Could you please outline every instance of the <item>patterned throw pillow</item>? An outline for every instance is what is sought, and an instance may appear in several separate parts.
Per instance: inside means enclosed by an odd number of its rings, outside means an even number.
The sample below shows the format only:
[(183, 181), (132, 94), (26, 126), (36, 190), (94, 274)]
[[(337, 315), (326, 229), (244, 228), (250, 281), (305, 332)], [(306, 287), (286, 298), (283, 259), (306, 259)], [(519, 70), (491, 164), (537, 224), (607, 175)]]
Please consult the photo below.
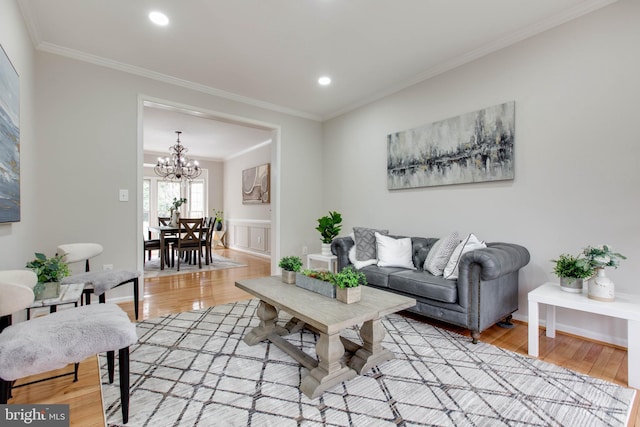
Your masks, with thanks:
[(454, 231), (447, 236), (438, 240), (433, 246), (429, 252), (425, 261), (424, 269), (433, 275), (438, 276), (442, 275), (445, 268), (453, 252), (456, 248), (459, 242), (458, 233)]
[(463, 254), (473, 250), (487, 247), (484, 241), (481, 241), (472, 233), (467, 236), (467, 238), (458, 244), (451, 256), (444, 270), (443, 274), (444, 278), (453, 280), (458, 278), (459, 261)]
[(389, 230), (379, 230), (361, 227), (354, 227), (355, 242), (356, 248), (356, 259), (359, 261), (364, 261), (372, 259), (377, 259), (375, 231), (383, 235), (387, 235)]

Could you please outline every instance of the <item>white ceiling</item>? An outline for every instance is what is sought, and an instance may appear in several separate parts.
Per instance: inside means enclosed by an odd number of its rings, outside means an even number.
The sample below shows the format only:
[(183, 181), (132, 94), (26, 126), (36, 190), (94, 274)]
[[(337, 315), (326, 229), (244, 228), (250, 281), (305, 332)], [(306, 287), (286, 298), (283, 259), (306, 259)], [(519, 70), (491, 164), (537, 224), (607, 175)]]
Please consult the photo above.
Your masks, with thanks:
[[(18, 0), (37, 49), (104, 65), (271, 109), (317, 120), (324, 120), (495, 51), (609, 4), (616, 0), (191, 0), (187, 1), (163, 0)], [(168, 27), (156, 27), (146, 17), (153, 9), (169, 15)], [(321, 88), (316, 81), (322, 75), (330, 75), (334, 83)], [(186, 129), (183, 136), (187, 147), (189, 138)], [(150, 131), (154, 138), (162, 136)]]

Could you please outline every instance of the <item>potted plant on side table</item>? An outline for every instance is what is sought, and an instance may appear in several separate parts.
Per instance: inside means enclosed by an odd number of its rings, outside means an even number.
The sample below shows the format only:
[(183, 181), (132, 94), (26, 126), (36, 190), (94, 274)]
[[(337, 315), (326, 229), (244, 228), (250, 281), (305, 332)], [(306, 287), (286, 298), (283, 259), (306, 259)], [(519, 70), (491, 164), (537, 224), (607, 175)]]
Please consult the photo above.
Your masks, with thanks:
[(283, 269), (282, 274), (282, 282), (289, 284), (296, 284), (296, 272), (300, 271), (302, 265), (302, 261), (299, 257), (295, 256), (284, 256), (279, 262), (279, 267)]
[(341, 271), (332, 275), (331, 277), (331, 281), (336, 287), (336, 299), (344, 303), (349, 304), (359, 302), (361, 298), (361, 286), (367, 284), (366, 277), (361, 271), (359, 271), (352, 267), (346, 267)]
[(551, 261), (555, 263), (553, 272), (560, 278), (560, 282), (561, 290), (572, 293), (581, 293), (583, 288), (583, 281), (593, 275), (593, 269), (587, 265), (586, 265), (577, 257), (567, 254), (562, 254), (556, 259)]
[(328, 216), (324, 216), (318, 219), (318, 225), (315, 229), (321, 233), (322, 247), (321, 255), (331, 255), (330, 245), (333, 239), (340, 234), (342, 218), (340, 213), (330, 211)]
[(64, 255), (56, 255), (48, 259), (44, 253), (35, 253), (35, 259), (27, 263), (26, 267), (33, 270), (38, 279), (38, 283), (34, 286), (33, 290), (36, 300), (58, 297), (60, 290), (60, 281), (65, 277), (69, 276), (70, 273), (68, 265), (64, 260)]
[(588, 286), (588, 298), (605, 302), (612, 302), (615, 298), (615, 284), (605, 274), (604, 267), (612, 267), (617, 268), (620, 261), (627, 258), (623, 255), (613, 251), (609, 245), (601, 245), (599, 246), (587, 246), (583, 251), (582, 256), (579, 261), (581, 265), (595, 270), (595, 274), (590, 278)]

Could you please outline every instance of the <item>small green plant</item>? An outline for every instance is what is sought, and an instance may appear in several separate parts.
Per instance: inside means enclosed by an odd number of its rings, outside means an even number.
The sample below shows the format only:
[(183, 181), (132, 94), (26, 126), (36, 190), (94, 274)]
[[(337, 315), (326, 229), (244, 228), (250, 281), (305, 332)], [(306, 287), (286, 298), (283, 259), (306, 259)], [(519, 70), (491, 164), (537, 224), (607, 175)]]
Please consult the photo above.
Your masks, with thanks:
[(302, 261), (299, 257), (295, 256), (286, 256), (281, 259), (279, 263), (279, 267), (286, 271), (299, 272), (302, 265)]
[(70, 271), (67, 264), (64, 260), (64, 255), (56, 255), (48, 259), (44, 253), (35, 253), (36, 258), (32, 261), (27, 263), (26, 267), (33, 270), (37, 277), (38, 283), (34, 286), (33, 291), (36, 296), (40, 295), (45, 289), (45, 283), (52, 282), (60, 282), (65, 277), (70, 276)]
[(315, 229), (320, 232), (321, 236), (322, 243), (330, 244), (335, 237), (337, 237), (340, 232), (342, 219), (341, 214), (337, 212), (332, 212), (330, 211), (328, 216), (324, 216), (318, 219), (318, 225)]
[(559, 278), (568, 278), (583, 279), (591, 277), (594, 272), (592, 268), (582, 262), (580, 258), (567, 254), (562, 254), (556, 259), (551, 261), (555, 263), (554, 272)]
[(224, 215), (222, 210), (219, 211), (215, 209), (213, 209), (213, 216), (217, 222), (222, 222), (224, 217), (223, 215)]
[(48, 259), (44, 253), (35, 253), (36, 258), (32, 261), (27, 263), (26, 267), (31, 269), (36, 273), (39, 283), (58, 282), (63, 278), (69, 276), (70, 272), (67, 264), (64, 260), (64, 255), (56, 255)]
[(328, 282), (331, 282), (331, 279), (333, 275), (331, 272), (322, 270), (307, 270), (309, 269), (301, 271), (303, 272), (300, 273), (306, 276), (320, 280)]
[(352, 267), (346, 267), (341, 271), (337, 273), (333, 274), (330, 281), (336, 286), (340, 288), (351, 288), (367, 284), (366, 278), (365, 274), (357, 270)]
[(580, 265), (586, 268), (597, 268), (612, 267), (617, 268), (620, 261), (626, 259), (624, 255), (614, 252), (610, 246), (606, 245), (599, 246), (588, 246), (582, 251), (582, 256), (579, 260)]
[(176, 210), (178, 210), (183, 204), (187, 202), (187, 199), (185, 198), (180, 198), (178, 199), (174, 197), (171, 206), (171, 211)]

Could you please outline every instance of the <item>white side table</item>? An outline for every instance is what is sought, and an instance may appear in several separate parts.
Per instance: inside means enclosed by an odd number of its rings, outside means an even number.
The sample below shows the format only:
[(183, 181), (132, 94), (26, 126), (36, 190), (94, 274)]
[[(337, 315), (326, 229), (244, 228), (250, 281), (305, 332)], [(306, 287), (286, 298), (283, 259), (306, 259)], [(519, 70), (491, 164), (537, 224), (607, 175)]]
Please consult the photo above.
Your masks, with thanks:
[(616, 293), (614, 302), (602, 302), (594, 300), (588, 298), (586, 289), (581, 293), (570, 293), (562, 291), (557, 283), (548, 282), (528, 293), (528, 354), (537, 358), (539, 354), (539, 340), (538, 336), (539, 320), (539, 304), (547, 304), (546, 337), (555, 338), (556, 318), (556, 307), (561, 307), (628, 320), (628, 386), (640, 389), (640, 295)]
[(327, 263), (328, 270), (335, 273), (337, 269), (337, 256), (333, 255), (311, 254), (307, 254), (307, 268), (311, 270), (312, 261), (316, 261), (320, 262)]
[(44, 307), (49, 307), (50, 314), (57, 311), (57, 306), (67, 304), (73, 304), (77, 307), (84, 289), (84, 283), (79, 284), (68, 284), (60, 285), (60, 293), (58, 297), (34, 301), (30, 306), (26, 308), (27, 312), (27, 320), (29, 320), (31, 316), (31, 310)]

